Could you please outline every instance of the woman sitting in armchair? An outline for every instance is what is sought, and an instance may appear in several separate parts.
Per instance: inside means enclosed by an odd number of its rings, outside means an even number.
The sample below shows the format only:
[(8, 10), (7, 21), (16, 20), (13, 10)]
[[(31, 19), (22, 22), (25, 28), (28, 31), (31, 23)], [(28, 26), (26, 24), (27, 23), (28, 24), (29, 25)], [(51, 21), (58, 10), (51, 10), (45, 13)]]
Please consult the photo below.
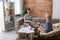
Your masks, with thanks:
[[(46, 19), (46, 24), (45, 25), (41, 24), (39, 28), (40, 33), (39, 34), (40, 37), (43, 38), (50, 40), (50, 39), (53, 40), (57, 40), (55, 38), (59, 37), (60, 33), (60, 30), (54, 30), (53, 32), (53, 29), (51, 19), (51, 15), (49, 14), (47, 14), (45, 15)], [(43, 31), (43, 32), (42, 33), (42, 31)]]
[(50, 14), (46, 14), (45, 17), (46, 17), (46, 21), (45, 25), (41, 24), (40, 27), (40, 31), (42, 30), (46, 31), (44, 32), (47, 33), (53, 31), (53, 29), (51, 19), (51, 15)]

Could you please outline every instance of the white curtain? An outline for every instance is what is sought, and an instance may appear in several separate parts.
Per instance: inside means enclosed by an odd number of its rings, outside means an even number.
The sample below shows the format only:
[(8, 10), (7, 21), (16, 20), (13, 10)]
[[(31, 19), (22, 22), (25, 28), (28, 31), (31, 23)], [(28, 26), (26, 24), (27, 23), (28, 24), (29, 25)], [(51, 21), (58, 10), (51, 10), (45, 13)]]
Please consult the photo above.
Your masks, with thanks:
[(3, 30), (5, 30), (4, 25), (5, 27), (4, 22), (4, 15), (3, 6), (3, 2), (0, 2), (0, 31)]
[(53, 18), (55, 18), (60, 19), (60, 0), (53, 0)]

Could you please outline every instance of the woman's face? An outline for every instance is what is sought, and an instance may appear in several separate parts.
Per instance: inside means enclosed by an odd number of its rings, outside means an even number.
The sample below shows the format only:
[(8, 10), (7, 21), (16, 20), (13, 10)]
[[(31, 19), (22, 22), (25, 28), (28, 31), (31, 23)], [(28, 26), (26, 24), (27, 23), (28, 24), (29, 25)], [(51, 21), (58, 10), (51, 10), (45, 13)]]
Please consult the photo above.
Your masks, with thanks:
[(31, 14), (31, 10), (27, 10), (27, 13), (30, 14)]
[(48, 18), (48, 14), (45, 15), (46, 21)]

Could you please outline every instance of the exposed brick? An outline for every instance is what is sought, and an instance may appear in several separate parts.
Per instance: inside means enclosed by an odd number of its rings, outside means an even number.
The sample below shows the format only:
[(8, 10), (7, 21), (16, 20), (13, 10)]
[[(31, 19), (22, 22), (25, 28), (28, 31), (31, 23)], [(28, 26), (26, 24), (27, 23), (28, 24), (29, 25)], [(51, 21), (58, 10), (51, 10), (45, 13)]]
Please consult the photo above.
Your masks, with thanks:
[(26, 9), (27, 8), (31, 8), (32, 10), (32, 14), (35, 18), (36, 17), (44, 18), (46, 13), (52, 14), (52, 0), (24, 0), (25, 4)]

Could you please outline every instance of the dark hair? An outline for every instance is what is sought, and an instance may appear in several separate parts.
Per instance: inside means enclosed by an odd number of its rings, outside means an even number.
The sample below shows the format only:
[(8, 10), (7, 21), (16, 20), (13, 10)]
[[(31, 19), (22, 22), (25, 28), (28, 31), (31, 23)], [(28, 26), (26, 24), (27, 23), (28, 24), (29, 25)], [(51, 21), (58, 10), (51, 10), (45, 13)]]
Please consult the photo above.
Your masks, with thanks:
[(29, 7), (27, 10), (31, 10)]

